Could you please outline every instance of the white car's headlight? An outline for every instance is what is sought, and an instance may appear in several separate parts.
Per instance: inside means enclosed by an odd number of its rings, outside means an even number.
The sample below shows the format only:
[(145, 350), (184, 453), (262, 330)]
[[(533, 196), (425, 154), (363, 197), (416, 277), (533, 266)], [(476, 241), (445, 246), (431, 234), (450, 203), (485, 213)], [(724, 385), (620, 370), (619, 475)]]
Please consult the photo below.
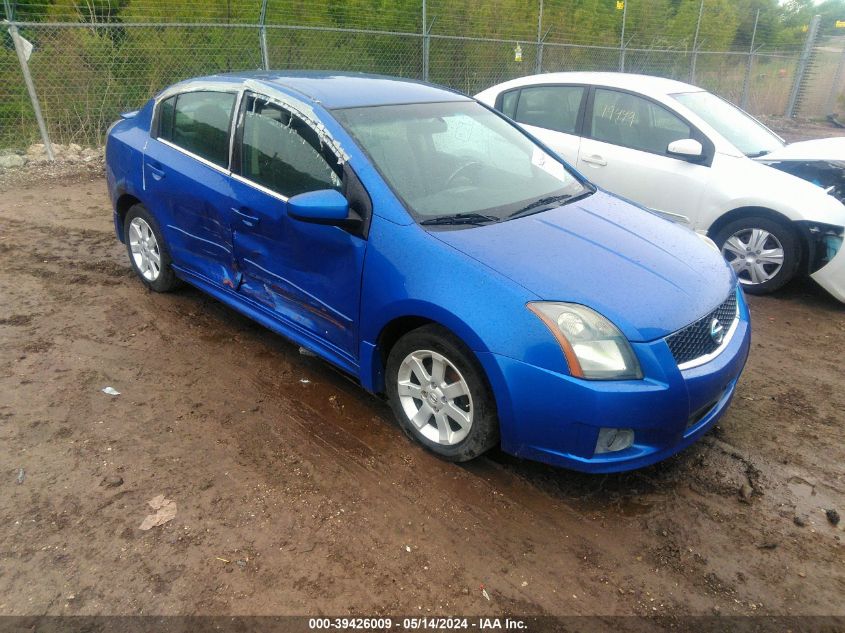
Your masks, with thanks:
[(598, 313), (582, 305), (558, 302), (532, 302), (527, 304), (528, 309), (535, 313), (548, 327), (558, 342), (568, 362), (571, 374), (577, 377), (595, 380), (615, 380), (642, 379), (642, 373), (639, 363), (628, 341), (615, 325)]

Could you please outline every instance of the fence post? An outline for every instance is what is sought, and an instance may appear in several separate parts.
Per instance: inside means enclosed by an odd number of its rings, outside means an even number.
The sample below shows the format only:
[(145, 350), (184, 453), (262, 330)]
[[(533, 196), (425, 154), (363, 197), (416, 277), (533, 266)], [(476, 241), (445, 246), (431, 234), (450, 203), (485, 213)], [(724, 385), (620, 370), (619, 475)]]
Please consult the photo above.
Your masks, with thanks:
[(8, 30), (13, 41), (23, 76), (29, 95), (42, 140), (47, 156), (50, 161), (55, 161), (55, 156), (45, 123), (29, 69), (27, 56), (22, 39), (18, 32), (17, 26), (12, 21), (12, 12), (8, 0), (4, 0), (5, 11), (7, 16)]
[(701, 0), (700, 4), (693, 45), (690, 72), (690, 83), (695, 84), (696, 82), (696, 73), (699, 39), (700, 28), (703, 14), (704, 0)]
[(429, 30), (427, 20), (427, 4), (426, 0), (422, 0), (422, 12), (423, 60), (422, 78), (424, 82), (429, 80), (429, 49), (430, 45)]
[(756, 14), (749, 51), (745, 73), (743, 84), (741, 100), (740, 104), (742, 109), (747, 110), (748, 106), (750, 87), (751, 74), (753, 69), (755, 49), (755, 43), (760, 11), (758, 8)]
[(266, 16), (267, 4), (267, 0), (262, 0), (259, 19), (259, 33), (260, 43), (261, 61), (264, 71), (269, 70), (269, 58), (267, 44)]
[(540, 74), (542, 71), (543, 43), (542, 29), (543, 11), (543, 0), (539, 0), (539, 8), (537, 34), (537, 46), (535, 60), (535, 74)]
[(808, 67), (815, 43), (821, 16), (816, 14), (813, 18), (809, 27), (808, 34), (798, 64), (785, 116), (792, 119), (795, 115), (802, 89), (803, 83), (807, 74)]
[(539, 39), (537, 46), (537, 51), (535, 63), (535, 74), (539, 74), (543, 72), (542, 70), (543, 60), (543, 41)]
[(625, 34), (628, 0), (624, 0), (620, 43), (619, 72), (625, 72), (626, 57)]
[(843, 50), (839, 61), (837, 69), (831, 89), (828, 102), (828, 114), (832, 115), (836, 113), (837, 100), (839, 95), (839, 91), (842, 85), (843, 79), (845, 75), (845, 46), (843, 46)]

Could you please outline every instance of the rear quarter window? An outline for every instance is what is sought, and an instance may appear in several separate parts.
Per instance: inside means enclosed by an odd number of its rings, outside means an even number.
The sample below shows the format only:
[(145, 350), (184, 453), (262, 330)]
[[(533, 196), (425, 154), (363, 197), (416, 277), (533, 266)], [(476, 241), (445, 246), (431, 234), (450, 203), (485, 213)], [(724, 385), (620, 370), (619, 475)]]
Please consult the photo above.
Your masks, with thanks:
[(507, 116), (514, 119), (518, 100), (519, 90), (511, 90), (513, 91), (506, 92), (502, 95), (501, 106), (501, 111)]
[(173, 124), (175, 112), (176, 96), (173, 96), (163, 101), (159, 107), (159, 137), (171, 140), (173, 135)]

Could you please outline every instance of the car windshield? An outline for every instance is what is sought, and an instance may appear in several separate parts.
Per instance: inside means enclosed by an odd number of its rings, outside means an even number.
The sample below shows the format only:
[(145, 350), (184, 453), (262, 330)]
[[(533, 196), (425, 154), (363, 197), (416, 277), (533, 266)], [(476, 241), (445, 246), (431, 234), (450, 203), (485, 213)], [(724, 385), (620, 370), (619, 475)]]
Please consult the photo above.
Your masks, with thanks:
[(388, 183), (418, 221), (427, 224), (481, 224), (503, 220), (518, 215), (539, 212), (594, 191), (573, 176), (558, 159), (549, 154), (501, 117), (473, 101), (450, 102), (362, 107), (337, 110), (332, 112), (364, 149)]
[(704, 91), (673, 94), (675, 99), (694, 112), (737, 148), (749, 157), (758, 157), (785, 146), (781, 140), (758, 121), (737, 107), (711, 93)]

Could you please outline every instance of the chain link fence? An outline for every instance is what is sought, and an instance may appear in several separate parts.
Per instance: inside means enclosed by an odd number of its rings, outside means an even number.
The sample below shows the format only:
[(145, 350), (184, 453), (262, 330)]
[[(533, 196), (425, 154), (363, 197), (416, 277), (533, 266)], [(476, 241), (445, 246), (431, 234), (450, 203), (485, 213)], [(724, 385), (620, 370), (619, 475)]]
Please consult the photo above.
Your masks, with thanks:
[(840, 113), (845, 112), (845, 51), (840, 43), (833, 41), (822, 42), (814, 48), (807, 70), (807, 80), (800, 95), (799, 112), (811, 115), (815, 113), (821, 114)]
[(388, 13), (337, 15), (344, 3), (330, 3), (314, 8), (307, 3), (260, 0), (236, 0), (225, 15), (201, 13), (198, 22), (174, 22), (157, 0), (129, 0), (134, 12), (118, 21), (113, 15), (86, 14), (78, 7), (68, 15), (45, 14), (37, 20), (11, 22), (33, 49), (26, 64), (20, 62), (11, 38), (6, 35), (0, 50), (0, 148), (23, 148), (40, 140), (35, 104), (24, 81), (24, 65), (29, 70), (49, 138), (57, 144), (101, 145), (106, 129), (121, 111), (136, 108), (159, 90), (175, 81), (199, 75), (250, 69), (328, 69), (372, 72), (432, 81), (472, 94), (501, 81), (537, 72), (574, 71), (624, 71), (663, 76), (693, 82), (761, 115), (784, 115), (797, 81), (801, 88), (792, 115), (820, 116), (843, 110), (842, 95), (845, 85), (845, 52), (841, 37), (811, 44), (812, 54), (805, 57), (800, 50), (762, 51), (750, 48), (745, 51), (706, 51), (697, 40), (672, 43), (656, 37), (645, 46), (641, 32), (613, 41), (617, 34), (588, 39), (575, 30), (562, 31), (558, 22), (543, 25), (542, 1), (518, 21), (513, 40), (504, 32), (510, 22), (481, 10), (463, 16), (446, 1), (422, 0), (416, 9)]

